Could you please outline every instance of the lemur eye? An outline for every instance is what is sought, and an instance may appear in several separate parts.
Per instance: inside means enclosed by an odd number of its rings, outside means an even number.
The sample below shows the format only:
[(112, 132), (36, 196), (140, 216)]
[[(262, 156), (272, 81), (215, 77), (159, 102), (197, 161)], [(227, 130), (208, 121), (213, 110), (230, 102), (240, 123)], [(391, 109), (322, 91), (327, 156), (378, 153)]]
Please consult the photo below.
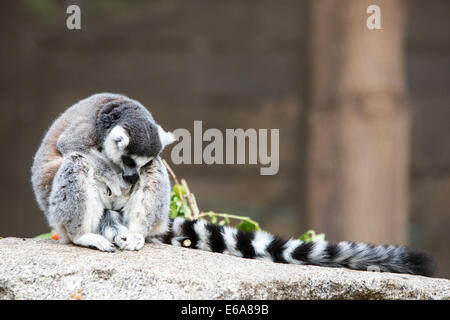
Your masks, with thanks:
[(134, 160), (127, 156), (122, 156), (122, 162), (128, 167), (132, 168), (136, 167), (136, 164)]

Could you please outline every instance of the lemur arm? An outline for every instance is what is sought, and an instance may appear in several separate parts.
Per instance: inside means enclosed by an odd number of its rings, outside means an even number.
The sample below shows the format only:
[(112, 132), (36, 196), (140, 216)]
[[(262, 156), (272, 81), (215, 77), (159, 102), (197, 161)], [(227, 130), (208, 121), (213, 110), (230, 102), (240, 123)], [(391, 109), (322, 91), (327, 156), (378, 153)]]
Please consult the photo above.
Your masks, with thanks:
[(92, 169), (85, 155), (74, 152), (65, 157), (62, 164), (54, 178), (49, 201), (48, 218), (50, 224), (58, 233), (64, 243), (69, 240), (78, 245), (88, 247), (94, 247), (103, 251), (114, 251), (114, 245), (104, 237), (96, 232), (97, 226), (103, 213), (103, 207), (98, 197), (98, 193), (95, 187), (91, 183)]
[(127, 239), (127, 244), (125, 248), (129, 250), (139, 250), (144, 244), (144, 239), (153, 237), (167, 231), (170, 199), (170, 182), (166, 168), (159, 157), (155, 157), (151, 163), (143, 167), (139, 181), (135, 186), (131, 196), (127, 204), (122, 211), (124, 224), (128, 227), (129, 233)]

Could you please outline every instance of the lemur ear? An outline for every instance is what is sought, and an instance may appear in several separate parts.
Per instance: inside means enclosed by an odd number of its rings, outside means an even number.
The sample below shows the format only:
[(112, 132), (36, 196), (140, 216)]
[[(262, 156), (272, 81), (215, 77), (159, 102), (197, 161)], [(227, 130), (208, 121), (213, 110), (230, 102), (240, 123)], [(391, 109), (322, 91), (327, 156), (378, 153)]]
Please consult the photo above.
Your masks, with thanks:
[(129, 143), (129, 138), (124, 129), (120, 126), (117, 126), (112, 129), (110, 134), (112, 139), (112, 140), (116, 142), (119, 149), (123, 150)]
[(161, 126), (157, 125), (158, 131), (159, 136), (161, 141), (162, 146), (162, 150), (163, 149), (168, 145), (176, 141), (175, 137), (174, 136), (171, 132), (166, 132)]

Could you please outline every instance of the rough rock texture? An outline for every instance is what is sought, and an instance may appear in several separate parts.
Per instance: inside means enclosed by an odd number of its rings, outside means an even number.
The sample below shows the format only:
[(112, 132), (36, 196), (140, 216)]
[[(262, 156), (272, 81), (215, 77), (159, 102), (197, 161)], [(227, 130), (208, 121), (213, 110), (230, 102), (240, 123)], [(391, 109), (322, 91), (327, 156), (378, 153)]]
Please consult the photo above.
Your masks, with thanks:
[(233, 257), (226, 255), (164, 245), (148, 244), (139, 252), (119, 251), (112, 253), (104, 253), (91, 249), (59, 244), (53, 240), (42, 240), (11, 238), (0, 239), (0, 299), (450, 299), (450, 280), (438, 279), (398, 274), (355, 271), (343, 269), (279, 264)]

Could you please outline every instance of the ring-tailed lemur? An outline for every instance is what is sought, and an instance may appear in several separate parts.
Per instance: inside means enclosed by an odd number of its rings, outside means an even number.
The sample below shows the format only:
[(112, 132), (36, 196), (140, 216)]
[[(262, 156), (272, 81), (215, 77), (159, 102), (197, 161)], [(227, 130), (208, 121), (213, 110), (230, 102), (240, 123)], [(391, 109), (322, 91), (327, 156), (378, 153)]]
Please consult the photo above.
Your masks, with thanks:
[(164, 147), (175, 140), (172, 134), (163, 130), (154, 120), (151, 114), (138, 102), (122, 95), (105, 93), (93, 95), (77, 103), (64, 112), (50, 127), (35, 157), (32, 169), (32, 183), (40, 208), (44, 211), (50, 226), (57, 231), (62, 242), (70, 242), (82, 246), (93, 247), (103, 251), (114, 251), (114, 247), (129, 250), (140, 250), (146, 241), (158, 240), (169, 244), (228, 254), (246, 258), (263, 259), (282, 263), (307, 264), (365, 270), (372, 268), (382, 271), (416, 274), (431, 276), (434, 268), (434, 262), (428, 254), (403, 246), (376, 246), (363, 243), (341, 242), (335, 245), (327, 242), (306, 243), (295, 239), (285, 240), (263, 231), (245, 232), (235, 228), (208, 223), (202, 220), (169, 219), (170, 183), (167, 171), (160, 158), (160, 154)]
[[(65, 111), (52, 125), (45, 136), (35, 156), (32, 168), (32, 184), (40, 208), (44, 211), (50, 226), (56, 230), (63, 242), (72, 242), (77, 245), (93, 247), (105, 251), (113, 251), (115, 245), (122, 249), (139, 250), (144, 244), (144, 237), (167, 231), (170, 194), (170, 184), (166, 169), (159, 156), (164, 146), (174, 141), (172, 134), (165, 132), (154, 120), (151, 114), (138, 102), (122, 95), (105, 93), (91, 96), (77, 103)], [(122, 223), (120, 227), (115, 223), (119, 218)]]

